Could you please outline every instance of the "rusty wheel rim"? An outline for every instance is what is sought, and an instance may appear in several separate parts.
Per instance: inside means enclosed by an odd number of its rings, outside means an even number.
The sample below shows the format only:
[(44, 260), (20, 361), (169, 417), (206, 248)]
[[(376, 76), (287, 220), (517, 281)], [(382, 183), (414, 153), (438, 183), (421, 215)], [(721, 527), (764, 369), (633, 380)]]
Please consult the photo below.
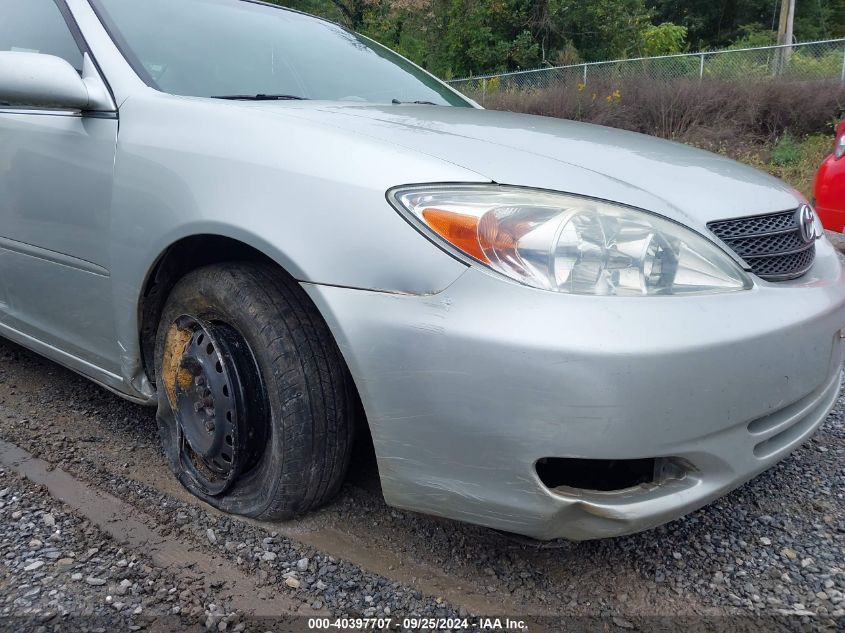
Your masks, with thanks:
[(265, 391), (255, 359), (247, 343), (235, 328), (224, 322), (207, 320), (184, 314), (176, 322), (179, 331), (191, 333), (178, 361), (174, 383), (175, 391), (174, 413), (176, 421), (179, 456), (182, 467), (207, 494), (217, 496), (228, 491), (241, 474), (253, 468), (259, 460), (269, 431)]

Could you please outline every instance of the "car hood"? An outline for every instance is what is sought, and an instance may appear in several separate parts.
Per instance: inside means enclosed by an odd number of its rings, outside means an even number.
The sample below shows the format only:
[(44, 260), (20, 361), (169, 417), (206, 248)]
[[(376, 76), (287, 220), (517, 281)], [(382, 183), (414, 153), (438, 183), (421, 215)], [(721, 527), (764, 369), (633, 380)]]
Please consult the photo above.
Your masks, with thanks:
[(784, 182), (727, 158), (681, 144), (622, 130), (552, 118), (471, 108), (412, 105), (353, 105), (313, 102), (276, 104), (261, 102), (251, 106), (334, 127), (346, 133), (360, 134), (422, 153), (470, 170), (496, 183), (540, 188), (606, 199), (659, 213), (704, 231), (711, 220), (788, 210), (798, 205), (798, 194)]

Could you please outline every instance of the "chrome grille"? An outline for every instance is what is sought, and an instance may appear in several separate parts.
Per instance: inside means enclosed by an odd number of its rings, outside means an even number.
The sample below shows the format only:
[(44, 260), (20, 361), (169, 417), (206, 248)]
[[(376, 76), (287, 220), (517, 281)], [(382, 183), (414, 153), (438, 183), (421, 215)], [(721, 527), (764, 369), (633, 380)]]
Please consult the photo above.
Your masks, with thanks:
[(777, 281), (796, 278), (806, 273), (811, 267), (815, 258), (815, 241), (805, 242), (800, 228), (797, 210), (778, 213), (709, 223), (708, 228), (748, 264), (754, 273), (766, 280)]

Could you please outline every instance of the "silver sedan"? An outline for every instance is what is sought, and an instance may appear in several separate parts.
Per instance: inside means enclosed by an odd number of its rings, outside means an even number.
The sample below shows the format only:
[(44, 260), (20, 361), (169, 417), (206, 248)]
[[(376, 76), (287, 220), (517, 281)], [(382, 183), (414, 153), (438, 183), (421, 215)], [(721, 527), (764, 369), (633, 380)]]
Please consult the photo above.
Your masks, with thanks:
[(650, 528), (702, 506), (783, 459), (821, 424), (838, 394), (842, 367), (845, 291), (840, 260), (822, 233), (814, 211), (799, 193), (774, 178), (719, 156), (646, 136), (566, 121), (485, 110), (385, 47), (330, 22), (250, 0), (3, 0), (0, 27), (0, 333), (130, 399), (157, 407), (162, 443), (175, 476), (195, 495), (226, 511), (264, 519), (288, 518), (330, 501), (342, 483), (352, 452), (373, 443), (385, 498), (390, 505), (546, 539), (608, 537)]

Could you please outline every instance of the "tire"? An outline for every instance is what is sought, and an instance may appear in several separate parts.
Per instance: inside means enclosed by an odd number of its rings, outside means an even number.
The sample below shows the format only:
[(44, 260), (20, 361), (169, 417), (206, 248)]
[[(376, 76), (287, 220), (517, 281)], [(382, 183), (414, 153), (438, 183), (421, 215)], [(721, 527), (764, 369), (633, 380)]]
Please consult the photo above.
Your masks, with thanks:
[[(155, 364), (158, 393), (158, 421), (161, 440), (174, 474), (190, 492), (222, 511), (264, 520), (287, 519), (325, 504), (338, 492), (349, 464), (354, 432), (354, 393), (348, 371), (328, 327), (299, 284), (272, 265), (248, 262), (213, 265), (190, 272), (175, 285), (164, 306), (156, 337)], [(237, 360), (253, 367), (261, 386), (243, 392), (249, 413), (239, 417), (241, 444), (248, 446), (232, 456), (240, 471), (235, 478), (235, 466), (226, 476), (231, 480), (224, 491), (212, 492), (204, 475), (210, 466), (194, 466), (201, 460), (185, 440), (188, 415), (177, 404), (187, 397), (180, 375), (175, 359), (185, 358), (191, 345), (185, 343), (186, 332), (174, 324), (186, 315), (209, 328), (209, 332), (233, 332), (240, 337)], [(217, 417), (219, 408), (204, 409), (196, 405), (196, 411), (214, 411)]]

